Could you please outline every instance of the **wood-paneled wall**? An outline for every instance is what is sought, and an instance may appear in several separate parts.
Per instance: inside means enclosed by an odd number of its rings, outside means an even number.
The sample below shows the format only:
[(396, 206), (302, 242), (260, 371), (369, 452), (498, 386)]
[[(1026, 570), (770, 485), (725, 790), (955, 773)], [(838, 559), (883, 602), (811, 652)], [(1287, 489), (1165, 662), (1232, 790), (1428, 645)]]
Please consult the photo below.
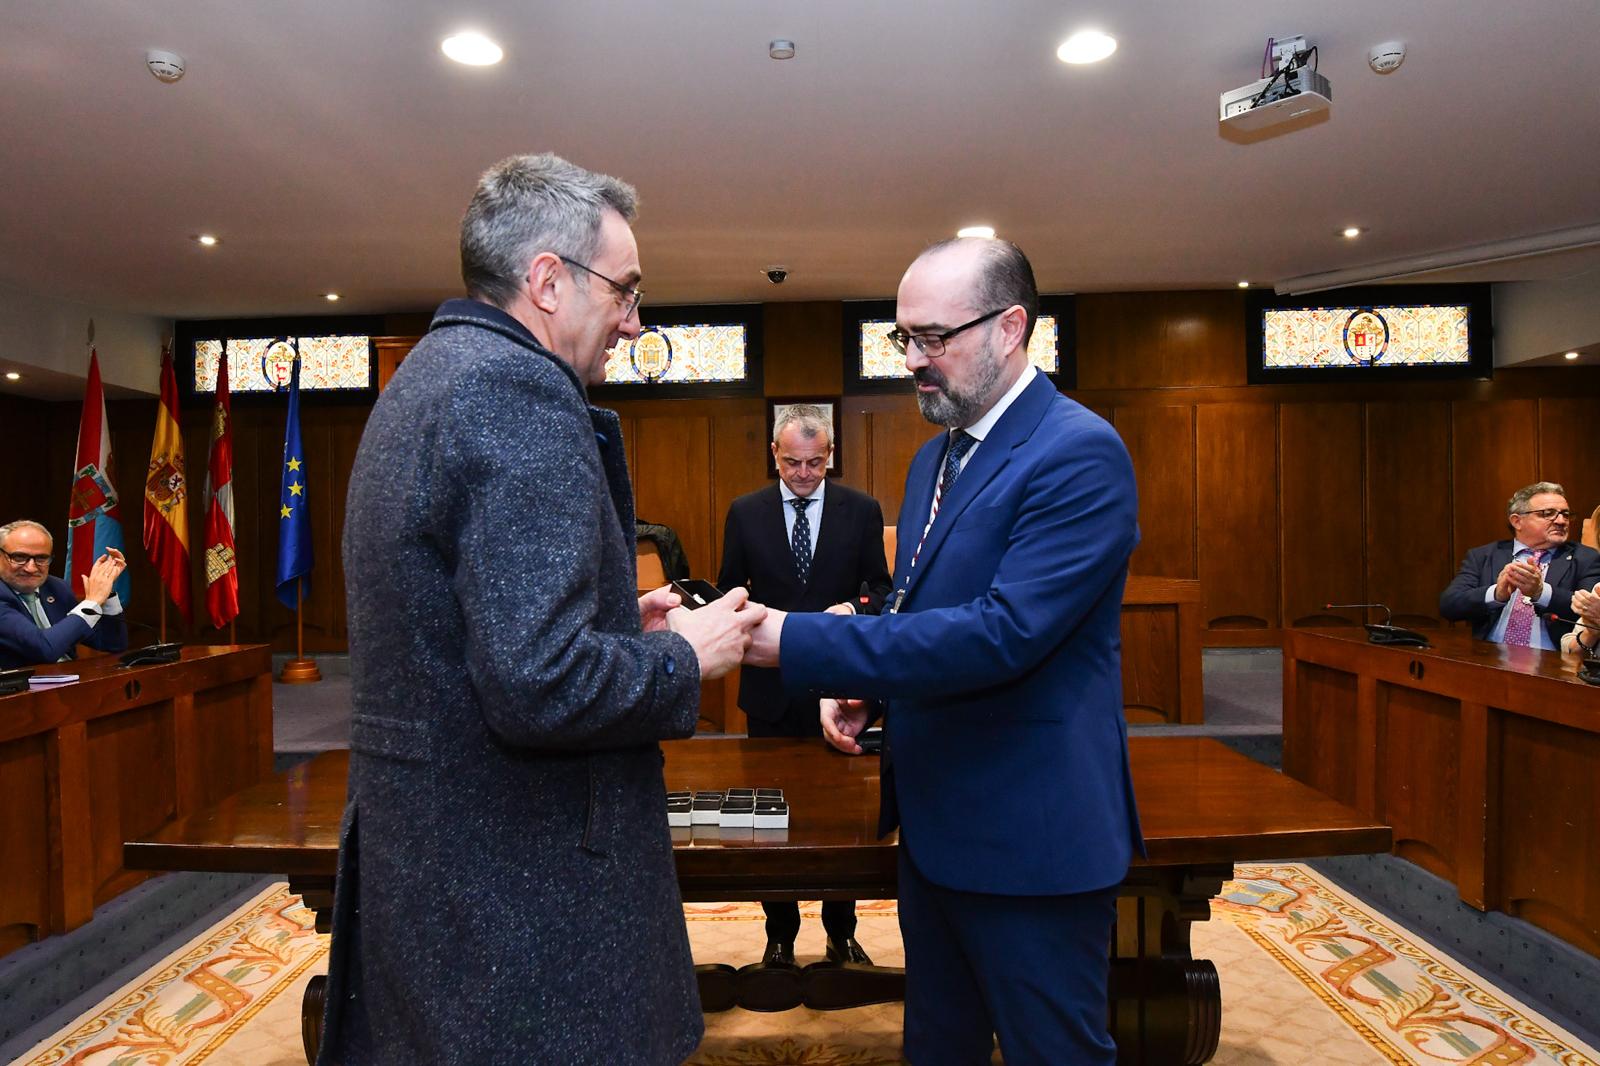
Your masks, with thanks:
[[(1408, 624), (1437, 625), (1437, 597), (1470, 547), (1505, 535), (1504, 503), (1514, 489), (1540, 477), (1565, 483), (1574, 509), (1586, 514), (1600, 503), (1600, 469), (1586, 447), (1600, 418), (1600, 370), (1572, 367), (1499, 371), (1492, 381), (1255, 386), (1245, 384), (1244, 296), (1236, 292), (1089, 294), (1078, 297), (1078, 400), (1110, 420), (1127, 443), (1139, 481), (1141, 538), (1132, 566), (1134, 573), (1201, 580), (1208, 644), (1276, 643), (1284, 627), (1358, 619), (1358, 612), (1325, 610), (1326, 602), (1385, 601)], [(732, 499), (767, 483), (764, 400), (736, 399), (619, 401), (641, 517), (676, 528), (695, 572), (714, 577), (720, 558), (723, 518)], [(236, 404), (236, 493), (243, 588), (239, 637), (291, 646), (293, 619), (271, 594), (283, 408)], [(339, 546), (345, 485), (367, 408), (308, 403), (303, 412), (318, 565), (306, 615), (309, 648), (342, 649), (345, 637)], [(899, 511), (908, 459), (932, 432), (909, 395), (845, 396), (841, 405), (842, 479), (878, 497), (891, 524)], [(36, 460), (0, 470), (7, 515), (29, 514), (61, 529), (77, 421), (77, 404), (35, 405), (0, 396), (7, 431), (36, 442)], [(771, 304), (765, 309), (766, 395), (827, 394), (843, 387), (839, 304)], [(112, 404), (113, 435), (122, 470), (141, 471), (149, 452), (155, 404), (144, 401)], [(196, 491), (203, 480), (207, 411), (190, 409), (184, 416), (190, 471)], [(135, 546), (134, 621), (155, 621), (155, 578)], [(131, 545), (139, 540), (139, 486), (133, 475), (123, 475), (124, 521)], [(383, 348), (390, 365), (405, 351), (401, 343)]]

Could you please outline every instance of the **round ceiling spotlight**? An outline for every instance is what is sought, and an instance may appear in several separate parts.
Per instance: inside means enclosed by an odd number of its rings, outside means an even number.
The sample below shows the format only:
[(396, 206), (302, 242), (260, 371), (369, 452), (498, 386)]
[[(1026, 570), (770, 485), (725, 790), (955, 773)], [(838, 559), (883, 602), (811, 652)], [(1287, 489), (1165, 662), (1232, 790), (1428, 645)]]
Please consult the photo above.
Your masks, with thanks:
[(191, 237), (192, 240), (204, 247), (208, 248), (217, 246), (221, 243), (219, 238), (211, 234), (199, 234)]
[(1115, 38), (1096, 30), (1083, 30), (1073, 34), (1058, 47), (1056, 54), (1060, 62), (1076, 65), (1090, 64), (1102, 61), (1114, 53), (1118, 46)]
[(1341, 235), (1347, 239), (1354, 239), (1360, 236), (1363, 232), (1362, 228), (1355, 226), (1349, 226), (1341, 229)]
[(769, 42), (769, 57), (775, 60), (786, 60), (794, 58), (796, 51), (795, 43), (788, 39), (775, 39)]
[(1579, 358), (1580, 353), (1576, 351), (1569, 351), (1563, 354), (1566, 360), (1575, 360)]
[(980, 225), (960, 228), (955, 235), (959, 238), (970, 238), (993, 239), (996, 233), (993, 227)]
[(1237, 287), (1241, 289), (1248, 289), (1251, 283), (1247, 280), (1241, 280), (1237, 282)]
[(504, 53), (500, 46), (486, 36), (473, 31), (467, 31), (445, 38), (441, 43), (441, 49), (448, 58), (463, 65), (476, 66), (489, 66), (501, 62)]
[(341, 298), (340, 294), (336, 292), (330, 292), (323, 294), (324, 299), (330, 302), (336, 302)]
[(13, 371), (9, 371), (4, 374), (6, 380), (11, 381), (18, 381), (21, 377), (20, 373)]

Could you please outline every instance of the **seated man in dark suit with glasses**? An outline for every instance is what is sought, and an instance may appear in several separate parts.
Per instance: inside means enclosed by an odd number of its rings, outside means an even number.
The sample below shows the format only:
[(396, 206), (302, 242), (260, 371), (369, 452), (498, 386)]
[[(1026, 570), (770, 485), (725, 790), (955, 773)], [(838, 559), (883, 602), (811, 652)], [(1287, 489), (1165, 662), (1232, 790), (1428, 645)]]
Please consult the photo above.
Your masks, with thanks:
[(1470, 549), (1456, 577), (1440, 596), (1440, 612), (1445, 619), (1471, 621), (1474, 638), (1510, 645), (1556, 650), (1563, 635), (1573, 629), (1575, 590), (1593, 590), (1600, 577), (1600, 553), (1584, 545), (1568, 543), (1571, 515), (1563, 486), (1542, 480), (1518, 490), (1508, 502), (1507, 515), (1514, 537)]
[(66, 581), (48, 574), (54, 544), (50, 533), (39, 523), (21, 519), (0, 527), (0, 669), (55, 663), (75, 657), (76, 647), (81, 642), (101, 651), (119, 652), (128, 648), (127, 632), (114, 583), (127, 565), (121, 552), (111, 547), (95, 563), (85, 581), (83, 598), (75, 597)]

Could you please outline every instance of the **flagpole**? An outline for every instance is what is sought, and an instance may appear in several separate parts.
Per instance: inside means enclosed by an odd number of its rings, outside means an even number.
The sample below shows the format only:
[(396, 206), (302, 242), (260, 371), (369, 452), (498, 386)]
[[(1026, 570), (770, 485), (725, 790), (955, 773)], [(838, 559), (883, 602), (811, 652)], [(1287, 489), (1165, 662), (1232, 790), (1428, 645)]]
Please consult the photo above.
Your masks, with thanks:
[(167, 643), (167, 605), (165, 595), (159, 598), (160, 604), (159, 615), (158, 642), (163, 643)]
[(298, 684), (319, 682), (322, 677), (315, 661), (305, 657), (303, 642), (303, 580), (296, 580), (296, 657), (285, 663), (278, 680), (285, 684)]

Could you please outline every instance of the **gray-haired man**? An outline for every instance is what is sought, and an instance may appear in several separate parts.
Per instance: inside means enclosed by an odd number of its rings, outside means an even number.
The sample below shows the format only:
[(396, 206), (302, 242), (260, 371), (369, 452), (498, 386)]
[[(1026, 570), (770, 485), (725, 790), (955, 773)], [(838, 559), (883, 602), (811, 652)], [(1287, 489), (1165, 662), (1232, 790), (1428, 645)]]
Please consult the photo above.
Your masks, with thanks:
[(353, 684), (350, 782), (334, 912), (323, 1063), (680, 1063), (697, 1045), (703, 1030), (668, 833), (659, 739), (691, 735), (697, 720), (699, 682), (732, 669), (764, 611), (737, 592), (690, 615), (666, 589), (636, 598), (633, 504), (617, 415), (588, 405), (585, 387), (603, 379), (606, 348), (638, 332), (640, 265), (630, 223), (636, 211), (633, 188), (550, 155), (509, 158), (485, 173), (462, 222), (461, 258), (470, 299), (447, 300), (374, 407), (353, 466), (343, 544)]
[(1514, 537), (1470, 549), (1456, 576), (1440, 596), (1440, 612), (1445, 619), (1471, 621), (1473, 637), (1504, 644), (1557, 650), (1563, 635), (1573, 629), (1573, 595), (1576, 590), (1592, 590), (1600, 576), (1600, 554), (1584, 545), (1569, 543), (1571, 515), (1563, 486), (1543, 480), (1519, 489), (1507, 504), (1507, 519)]

